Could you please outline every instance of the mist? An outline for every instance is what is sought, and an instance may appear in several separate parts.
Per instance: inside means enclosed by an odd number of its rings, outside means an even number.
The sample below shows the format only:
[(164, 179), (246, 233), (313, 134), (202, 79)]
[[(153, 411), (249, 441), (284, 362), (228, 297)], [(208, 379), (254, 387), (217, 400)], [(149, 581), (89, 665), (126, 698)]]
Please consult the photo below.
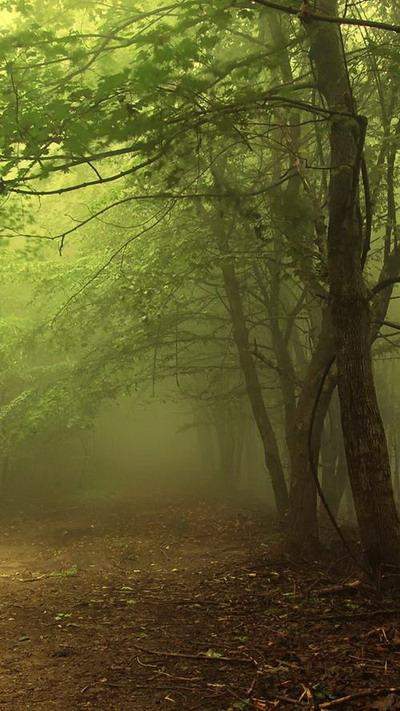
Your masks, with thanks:
[(13, 0), (1, 3), (0, 58), (0, 564), (0, 704), (9, 710), (52, 709), (226, 711), (298, 708), (399, 709), (400, 453), (399, 406), (400, 264), (399, 199), (400, 13), (396, 2), (225, 0), (163, 2)]

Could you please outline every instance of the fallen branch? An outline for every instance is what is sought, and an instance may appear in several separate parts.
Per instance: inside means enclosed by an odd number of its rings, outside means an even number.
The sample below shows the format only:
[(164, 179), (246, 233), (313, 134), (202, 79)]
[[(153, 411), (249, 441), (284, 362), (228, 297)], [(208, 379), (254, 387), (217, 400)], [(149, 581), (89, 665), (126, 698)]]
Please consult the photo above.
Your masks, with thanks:
[(361, 580), (357, 580), (347, 583), (339, 584), (320, 589), (315, 591), (316, 594), (321, 595), (325, 595), (336, 594), (345, 592), (355, 592), (359, 588), (361, 584)]
[(257, 662), (253, 658), (239, 657), (212, 656), (208, 656), (205, 654), (191, 654), (147, 649), (138, 645), (132, 645), (139, 651), (157, 656), (162, 656), (176, 658), (198, 660), (213, 662), (223, 662), (235, 664), (248, 664), (253, 666), (257, 666)]
[(21, 578), (17, 577), (15, 578), (18, 582), (27, 583), (39, 581), (45, 579), (52, 577), (55, 577), (53, 573), (48, 573), (50, 574), (42, 574), (35, 577), (27, 578)]
[[(151, 682), (148, 684), (140, 684), (129, 687), (133, 690), (163, 691), (180, 690), (189, 691), (194, 692), (192, 691), (202, 690), (202, 687), (194, 685), (192, 686), (188, 686), (172, 684), (160, 685), (155, 685)], [(126, 683), (106, 682), (105, 683), (106, 686), (112, 688), (126, 688)], [(95, 686), (97, 684), (93, 683), (84, 687), (80, 691), (80, 693), (83, 694), (90, 688)], [(214, 689), (210, 688), (211, 692)], [(208, 690), (209, 685), (207, 685)]]
[(394, 687), (391, 688), (368, 689), (351, 694), (326, 702), (319, 704), (319, 709), (326, 709), (331, 708), (342, 705), (350, 701), (355, 700), (360, 698), (381, 696), (385, 695), (396, 694), (400, 693), (400, 687)]
[(197, 599), (196, 598), (190, 599), (166, 599), (158, 598), (152, 597), (154, 598), (143, 598), (141, 601), (142, 604), (148, 603), (153, 604), (178, 605), (214, 605), (219, 607), (223, 607), (227, 606), (215, 600), (211, 600)]

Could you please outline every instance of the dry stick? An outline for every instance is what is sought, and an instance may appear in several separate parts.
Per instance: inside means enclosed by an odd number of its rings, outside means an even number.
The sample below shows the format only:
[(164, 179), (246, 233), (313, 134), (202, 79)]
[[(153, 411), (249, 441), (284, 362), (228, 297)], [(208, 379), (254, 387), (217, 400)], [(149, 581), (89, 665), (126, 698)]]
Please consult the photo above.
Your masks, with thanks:
[[(131, 686), (130, 689), (133, 690), (167, 691), (174, 690), (179, 691), (177, 690), (191, 691), (191, 692), (200, 690), (201, 691), (205, 690), (216, 691), (211, 687), (207, 686), (206, 690), (199, 686), (194, 685), (192, 686), (187, 686), (171, 684), (161, 685), (154, 685), (151, 683), (148, 684), (142, 684)], [(112, 688), (126, 688), (127, 684), (121, 683), (107, 682), (105, 685)], [(95, 684), (84, 686), (79, 693), (84, 694), (90, 687), (95, 686)]]
[[(29, 583), (39, 581), (45, 579), (58, 577), (60, 577), (53, 574), (55, 573), (50, 573), (48, 574), (42, 574), (35, 577), (27, 578), (22, 578), (16, 577), (15, 580), (22, 583)], [(9, 577), (13, 577), (15, 576), (11, 576)]]
[(400, 693), (400, 687), (391, 687), (393, 688), (388, 688), (368, 689), (344, 696), (331, 701), (320, 703), (318, 708), (322, 709), (331, 708), (342, 705), (350, 701), (355, 700), (359, 698), (384, 695), (396, 694)]
[(207, 656), (203, 654), (189, 654), (156, 650), (151, 650), (138, 645), (132, 645), (137, 649), (145, 653), (157, 656), (162, 656), (185, 659), (200, 660), (215, 662), (222, 662), (242, 664), (249, 664), (253, 666), (257, 666), (257, 662), (253, 658), (236, 657), (214, 656)]
[(253, 679), (250, 686), (246, 691), (246, 696), (249, 697), (253, 694), (258, 677), (257, 674), (256, 675)]
[(145, 598), (141, 599), (141, 604), (147, 604), (145, 603), (160, 605), (158, 604), (173, 605), (214, 605), (220, 607), (225, 607), (230, 603), (221, 603), (215, 600), (207, 600), (201, 599), (197, 600), (196, 598), (190, 599), (168, 599), (156, 598)]
[(361, 581), (357, 580), (352, 582), (348, 583), (334, 585), (323, 588), (318, 589), (315, 591), (317, 595), (329, 595), (337, 593), (341, 593), (356, 592), (361, 585)]

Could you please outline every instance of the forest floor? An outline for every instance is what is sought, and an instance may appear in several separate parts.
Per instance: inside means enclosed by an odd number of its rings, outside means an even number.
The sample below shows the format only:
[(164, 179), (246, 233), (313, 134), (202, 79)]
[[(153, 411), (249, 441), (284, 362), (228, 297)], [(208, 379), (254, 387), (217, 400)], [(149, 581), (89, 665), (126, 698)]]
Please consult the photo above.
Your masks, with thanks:
[(99, 711), (164, 709), (218, 711), (312, 708), (367, 709), (399, 709), (400, 699), (396, 688), (400, 678), (400, 601), (379, 596), (368, 584), (360, 584), (342, 550), (310, 566), (290, 561), (280, 553), (279, 536), (260, 511), (206, 504), (133, 502), (107, 504), (88, 504), (65, 510), (2, 515), (0, 554), (0, 707), (14, 711), (33, 709), (94, 709)]

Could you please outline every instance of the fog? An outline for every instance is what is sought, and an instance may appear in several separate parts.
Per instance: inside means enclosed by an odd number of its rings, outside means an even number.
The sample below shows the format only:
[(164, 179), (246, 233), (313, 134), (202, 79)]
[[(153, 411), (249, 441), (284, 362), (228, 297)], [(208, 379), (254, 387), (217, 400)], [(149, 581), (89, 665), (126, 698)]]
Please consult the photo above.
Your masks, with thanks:
[(299, 708), (398, 709), (398, 595), (400, 576), (400, 226), (400, 12), (397, 2), (326, 0), (160, 1), (0, 0), (0, 586), (0, 705), (8, 710), (51, 709), (226, 711)]
[(273, 497), (256, 431), (248, 424), (247, 440), (235, 473), (234, 486), (226, 492), (217, 438), (207, 423), (196, 421), (192, 409), (183, 403), (161, 399), (156, 394), (138, 405), (137, 398), (125, 398), (101, 408), (90, 429), (68, 437), (62, 435), (32, 449), (28, 448), (8, 466), (3, 475), (2, 495), (4, 504), (18, 507), (48, 505), (50, 500), (66, 506), (84, 500), (114, 501), (128, 497), (139, 500), (154, 497), (157, 501), (164, 496), (170, 500), (186, 498), (223, 499), (234, 506), (244, 498), (248, 503), (257, 501), (272, 508)]

